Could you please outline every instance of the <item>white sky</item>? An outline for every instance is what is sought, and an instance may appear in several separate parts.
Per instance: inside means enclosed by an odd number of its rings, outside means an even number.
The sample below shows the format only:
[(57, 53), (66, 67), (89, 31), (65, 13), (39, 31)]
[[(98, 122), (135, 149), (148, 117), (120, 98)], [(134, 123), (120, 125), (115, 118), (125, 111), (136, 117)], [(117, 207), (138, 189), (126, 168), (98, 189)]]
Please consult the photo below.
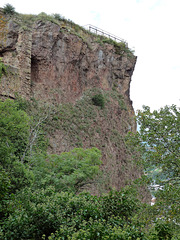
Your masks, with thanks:
[(67, 18), (82, 26), (87, 24), (91, 24), (109, 32), (124, 39), (128, 42), (129, 47), (134, 49), (135, 53), (138, 57), (134, 73), (132, 78), (131, 89), (131, 97), (135, 110), (142, 108), (142, 105), (147, 105), (154, 109), (158, 109), (163, 106), (173, 104), (180, 105), (180, 35), (179, 31), (180, 19), (180, 0), (96, 0), (87, 1), (83, 0), (31, 0), (27, 1), (23, 0), (0, 0), (0, 8), (8, 3), (12, 4), (17, 12), (22, 13), (29, 13), (38, 14), (45, 11), (47, 14), (58, 13)]

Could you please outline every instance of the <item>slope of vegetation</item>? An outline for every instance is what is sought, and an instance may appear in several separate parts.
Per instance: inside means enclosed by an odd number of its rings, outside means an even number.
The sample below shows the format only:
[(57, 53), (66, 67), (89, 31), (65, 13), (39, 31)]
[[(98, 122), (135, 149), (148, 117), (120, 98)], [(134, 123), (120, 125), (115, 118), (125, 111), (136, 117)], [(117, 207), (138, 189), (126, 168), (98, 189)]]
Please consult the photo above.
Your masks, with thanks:
[[(43, 130), (48, 118), (41, 115), (41, 118), (27, 114), (23, 109), (29, 110), (28, 102), (20, 100), (16, 101), (7, 100), (0, 103), (0, 154), (1, 158), (0, 173), (1, 184), (0, 189), (0, 238), (9, 240), (13, 239), (125, 239), (178, 239), (177, 225), (178, 221), (178, 208), (174, 208), (176, 212), (168, 211), (165, 216), (158, 204), (153, 207), (142, 203), (138, 199), (136, 187), (138, 185), (134, 183), (120, 191), (112, 190), (108, 193), (100, 196), (94, 196), (87, 192), (82, 192), (82, 187), (91, 182), (100, 171), (99, 167), (101, 163), (101, 152), (96, 148), (86, 149), (80, 148), (76, 148), (69, 152), (63, 153), (59, 155), (55, 154), (47, 154), (47, 142)], [(161, 202), (167, 204), (161, 191)], [(51, 114), (56, 118), (57, 116), (51, 108)]]

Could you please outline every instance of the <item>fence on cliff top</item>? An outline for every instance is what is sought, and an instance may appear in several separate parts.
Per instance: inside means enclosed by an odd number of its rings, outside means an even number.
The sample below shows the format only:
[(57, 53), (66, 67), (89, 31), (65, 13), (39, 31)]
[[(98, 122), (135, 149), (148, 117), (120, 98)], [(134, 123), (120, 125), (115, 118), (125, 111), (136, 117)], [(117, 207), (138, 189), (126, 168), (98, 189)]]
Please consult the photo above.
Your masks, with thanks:
[(125, 42), (127, 45), (127, 42), (123, 39), (112, 34), (108, 32), (97, 27), (90, 24), (83, 26), (86, 28), (91, 32), (97, 35), (101, 35), (109, 38), (117, 42)]

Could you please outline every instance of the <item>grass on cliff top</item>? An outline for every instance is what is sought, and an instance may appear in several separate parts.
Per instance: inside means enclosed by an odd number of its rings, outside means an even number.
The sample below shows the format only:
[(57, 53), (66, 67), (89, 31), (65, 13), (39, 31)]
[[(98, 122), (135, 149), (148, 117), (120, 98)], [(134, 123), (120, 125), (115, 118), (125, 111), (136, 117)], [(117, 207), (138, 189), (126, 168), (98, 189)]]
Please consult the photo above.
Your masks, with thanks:
[(127, 43), (122, 41), (123, 42), (117, 42), (111, 39), (104, 36), (95, 34), (73, 22), (72, 20), (68, 19), (67, 19), (61, 15), (56, 13), (51, 15), (49, 15), (43, 12), (37, 15), (29, 14), (20, 14), (15, 12), (13, 15), (9, 15), (9, 17), (13, 18), (16, 23), (20, 25), (23, 30), (31, 30), (33, 23), (37, 21), (44, 21), (44, 22), (48, 21), (53, 23), (56, 24), (61, 27), (61, 31), (65, 31), (68, 33), (74, 34), (75, 35), (82, 39), (84, 42), (88, 43), (87, 39), (91, 36), (91, 42), (92, 40), (96, 42), (97, 42), (101, 45), (103, 45), (106, 43), (113, 45), (115, 48), (115, 53), (122, 56), (125, 54), (129, 57), (133, 57), (134, 55), (134, 51), (128, 47)]

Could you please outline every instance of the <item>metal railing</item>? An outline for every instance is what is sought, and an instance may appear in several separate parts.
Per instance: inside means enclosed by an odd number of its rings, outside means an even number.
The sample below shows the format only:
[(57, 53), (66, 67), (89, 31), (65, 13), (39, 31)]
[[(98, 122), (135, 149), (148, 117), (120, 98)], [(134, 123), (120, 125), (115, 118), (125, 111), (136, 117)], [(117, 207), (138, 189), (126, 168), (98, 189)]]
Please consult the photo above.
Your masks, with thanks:
[(92, 25), (89, 24), (84, 26), (86, 28), (91, 32), (97, 35), (101, 35), (109, 38), (117, 42), (126, 42), (125, 40), (114, 35), (106, 31)]

